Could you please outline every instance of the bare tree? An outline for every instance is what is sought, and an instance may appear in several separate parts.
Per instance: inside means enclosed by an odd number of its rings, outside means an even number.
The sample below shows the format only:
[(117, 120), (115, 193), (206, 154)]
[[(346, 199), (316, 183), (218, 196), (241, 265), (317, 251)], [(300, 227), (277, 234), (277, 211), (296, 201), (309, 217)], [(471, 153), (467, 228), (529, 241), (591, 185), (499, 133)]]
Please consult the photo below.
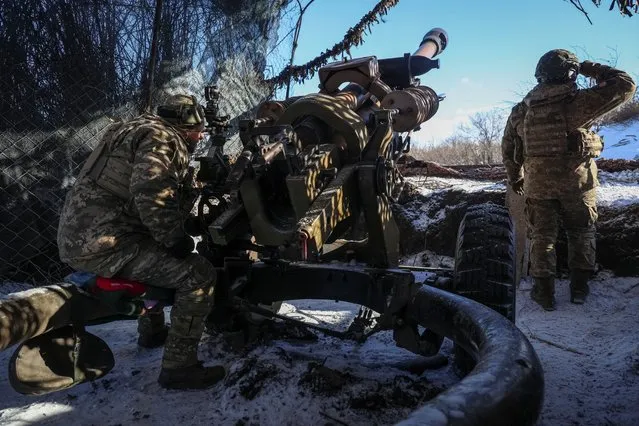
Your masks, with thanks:
[(468, 140), (478, 145), (480, 153), (480, 162), (483, 164), (493, 164), (494, 159), (495, 146), (498, 146), (503, 132), (505, 118), (502, 110), (497, 108), (487, 111), (478, 112), (469, 117), (469, 122), (459, 126), (459, 132)]

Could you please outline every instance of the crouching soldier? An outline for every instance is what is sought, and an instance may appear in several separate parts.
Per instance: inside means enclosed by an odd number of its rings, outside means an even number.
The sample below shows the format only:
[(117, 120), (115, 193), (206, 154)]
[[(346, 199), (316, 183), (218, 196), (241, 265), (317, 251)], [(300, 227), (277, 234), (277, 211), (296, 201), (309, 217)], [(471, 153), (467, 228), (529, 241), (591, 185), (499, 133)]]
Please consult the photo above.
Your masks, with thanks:
[(198, 389), (210, 387), (223, 378), (226, 372), (222, 366), (204, 367), (197, 357), (197, 350), (204, 326), (204, 321), (211, 308), (216, 275), (214, 265), (194, 252), (194, 241), (183, 229), (189, 207), (183, 187), (188, 174), (189, 156), (203, 137), (204, 116), (202, 107), (191, 96), (175, 95), (165, 105), (158, 107), (157, 115), (145, 114), (130, 121), (114, 124), (107, 130), (101, 141), (84, 165), (73, 187), (69, 192), (61, 216), (58, 231), (59, 257), (73, 268), (106, 277), (127, 279), (158, 287), (175, 289), (175, 298), (171, 313), (171, 327), (166, 329), (162, 309), (144, 316), (139, 320), (140, 346), (151, 347), (165, 345), (159, 382), (162, 387), (176, 389)]

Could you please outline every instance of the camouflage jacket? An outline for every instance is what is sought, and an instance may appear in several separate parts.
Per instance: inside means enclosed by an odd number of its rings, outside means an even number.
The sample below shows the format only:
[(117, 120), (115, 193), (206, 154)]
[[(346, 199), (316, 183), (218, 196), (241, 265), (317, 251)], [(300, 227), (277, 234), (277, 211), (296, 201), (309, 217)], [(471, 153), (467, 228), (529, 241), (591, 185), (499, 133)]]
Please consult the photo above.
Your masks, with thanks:
[[(502, 159), (506, 169), (509, 185), (525, 177), (524, 190), (527, 197), (542, 199), (553, 199), (569, 193), (583, 192), (598, 186), (596, 162), (591, 158), (559, 157), (535, 157), (527, 158), (524, 154), (524, 118), (530, 101), (552, 95), (557, 90), (565, 90), (567, 85), (558, 88), (557, 85), (539, 84), (529, 92), (524, 100), (513, 107), (505, 128), (502, 140)], [(566, 98), (565, 109), (565, 119), (568, 129), (590, 128), (595, 120), (632, 97), (636, 87), (631, 77), (626, 73), (611, 67), (586, 61), (582, 64), (581, 74), (596, 79), (597, 84), (593, 87), (579, 90), (573, 82), (573, 92)]]
[(137, 254), (135, 241), (151, 238), (168, 248), (186, 236), (183, 227), (183, 221), (188, 214), (189, 203), (184, 201), (184, 192), (181, 188), (188, 175), (189, 151), (185, 140), (178, 131), (154, 115), (144, 115), (128, 122), (114, 124), (105, 133), (101, 142), (106, 144), (108, 161), (104, 167), (110, 180), (121, 182), (127, 196), (109, 191), (87, 172), (90, 161), (86, 163), (68, 194), (61, 215), (58, 230), (58, 242), (60, 258), (69, 264), (78, 264), (91, 259), (116, 258), (123, 263)]

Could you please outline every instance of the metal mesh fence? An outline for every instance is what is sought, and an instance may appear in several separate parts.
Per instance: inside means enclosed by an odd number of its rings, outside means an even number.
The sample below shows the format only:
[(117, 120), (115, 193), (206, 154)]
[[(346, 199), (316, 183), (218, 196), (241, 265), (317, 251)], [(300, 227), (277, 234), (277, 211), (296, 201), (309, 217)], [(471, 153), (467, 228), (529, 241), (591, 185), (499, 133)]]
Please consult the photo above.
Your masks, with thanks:
[[(54, 20), (59, 12), (62, 27), (74, 19), (80, 24), (98, 13), (114, 17), (113, 22), (101, 20), (94, 35), (83, 40), (81, 30), (75, 30), (73, 45), (66, 39), (59, 40), (64, 46), (59, 57), (37, 58), (40, 53), (23, 48), (28, 39), (13, 36), (22, 32), (19, 25), (20, 11), (26, 11), (17, 0), (9, 0), (0, 7), (0, 91), (3, 95), (0, 101), (0, 282), (14, 281), (42, 284), (58, 281), (71, 270), (59, 260), (56, 241), (58, 219), (66, 195), (87, 156), (97, 144), (107, 126), (114, 121), (130, 119), (139, 114), (144, 98), (144, 68), (149, 58), (154, 0), (121, 0), (103, 2), (77, 2), (72, 5), (75, 9), (53, 8), (71, 0), (44, 1), (38, 6), (49, 13), (45, 18)], [(153, 107), (173, 93), (195, 94), (202, 103), (204, 85), (217, 83), (222, 93), (221, 112), (234, 118), (234, 124), (269, 94), (262, 82), (269, 65), (277, 72), (284, 65), (287, 45), (273, 35), (282, 24), (283, 8), (288, 2), (261, 0), (236, 9), (232, 2), (192, 0), (179, 2), (180, 8), (173, 7), (176, 0), (165, 0), (164, 18), (169, 29), (181, 27), (180, 18), (215, 23), (215, 27), (203, 25), (196, 30), (206, 35), (194, 41), (193, 32), (185, 34), (185, 42), (171, 33), (172, 39), (161, 45), (151, 100)], [(104, 61), (102, 67), (111, 67), (113, 75), (89, 67), (93, 50)], [(234, 156), (239, 149), (238, 137), (232, 135), (225, 151)], [(110, 40), (99, 32), (109, 25), (115, 28)], [(32, 25), (53, 32), (54, 28), (36, 20)], [(7, 14), (11, 14), (16, 28), (7, 28)], [(80, 49), (81, 53), (69, 60), (71, 47)], [(229, 40), (241, 39), (243, 43), (229, 44)], [(169, 15), (176, 10), (187, 17)], [(205, 143), (197, 152), (205, 152), (208, 148)], [(110, 55), (115, 55), (114, 64), (109, 64)]]
[[(2, 225), (0, 229), (0, 276), (2, 281), (9, 280), (28, 282), (48, 282), (58, 279), (69, 271), (59, 260), (56, 242), (57, 222), (67, 189), (71, 186), (85, 158), (97, 144), (105, 128), (114, 120), (130, 118), (136, 114), (136, 108), (131, 105), (126, 105), (87, 120), (83, 110), (78, 110), (66, 125), (55, 128), (39, 128), (24, 120), (12, 123), (5, 123), (4, 130), (0, 132), (0, 216)], [(33, 95), (38, 90), (35, 86), (23, 99), (18, 107), (25, 108), (33, 104)], [(77, 99), (77, 103), (95, 107), (102, 99)], [(0, 93), (5, 91), (4, 82), (0, 80)], [(84, 81), (77, 81), (81, 87)], [(53, 117), (49, 123), (57, 121)], [(89, 96), (81, 93), (82, 98)]]

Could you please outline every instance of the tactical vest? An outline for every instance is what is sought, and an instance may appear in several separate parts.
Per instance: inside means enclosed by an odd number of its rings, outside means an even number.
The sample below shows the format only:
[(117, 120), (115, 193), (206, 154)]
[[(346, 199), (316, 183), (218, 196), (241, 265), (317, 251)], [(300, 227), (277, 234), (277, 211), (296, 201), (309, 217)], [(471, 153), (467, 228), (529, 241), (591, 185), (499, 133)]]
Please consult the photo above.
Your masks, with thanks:
[(568, 152), (567, 138), (568, 132), (566, 117), (566, 102), (568, 99), (568, 94), (561, 96), (556, 96), (546, 99), (537, 99), (527, 102), (528, 107), (524, 119), (524, 157), (552, 157), (565, 156)]
[(572, 98), (575, 92), (571, 86), (554, 88), (552, 95), (544, 98), (543, 93), (534, 93), (535, 97), (526, 101), (527, 109), (523, 122), (524, 128), (523, 153), (525, 157), (561, 157), (594, 158), (600, 155), (603, 148), (602, 139), (595, 133), (583, 128), (569, 129), (567, 122), (567, 104)]
[[(97, 146), (88, 158), (79, 174), (78, 179), (87, 176), (100, 187), (124, 200), (129, 200), (132, 196), (129, 189), (130, 185), (137, 142), (143, 139), (151, 130), (143, 124), (150, 122), (149, 116), (144, 118), (123, 123), (115, 123), (109, 126)], [(122, 144), (131, 143), (127, 150)]]

